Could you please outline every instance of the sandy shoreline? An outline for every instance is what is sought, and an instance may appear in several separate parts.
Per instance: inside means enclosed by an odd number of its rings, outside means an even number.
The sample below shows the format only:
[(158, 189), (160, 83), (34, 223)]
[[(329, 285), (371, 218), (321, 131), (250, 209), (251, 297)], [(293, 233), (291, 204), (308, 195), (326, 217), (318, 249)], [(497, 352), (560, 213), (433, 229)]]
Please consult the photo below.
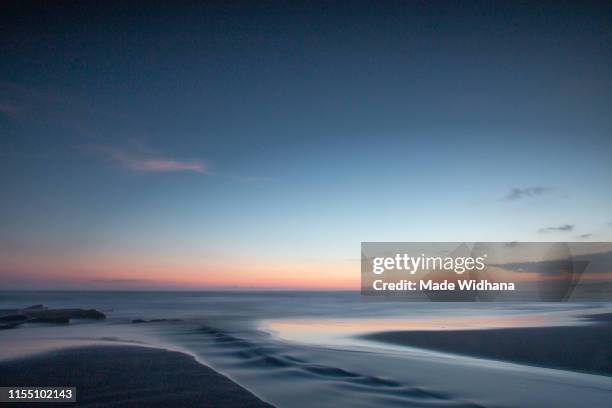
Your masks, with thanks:
[[(0, 386), (77, 386), (77, 404), (65, 404), (65, 406), (130, 407), (164, 408), (173, 407), (272, 407), (226, 377), (199, 363), (191, 356), (178, 352), (135, 346), (97, 346), (54, 351), (24, 358), (0, 362), (0, 372), (11, 374), (1, 378)], [(24, 404), (6, 404), (20, 406)], [(52, 404), (57, 407), (62, 405)]]
[(612, 342), (612, 319), (610, 314), (587, 316), (594, 324), (575, 326), (511, 328), (467, 330), (391, 331), (367, 334), (360, 337), (368, 340), (431, 350), (524, 364), (612, 376), (612, 351), (609, 346)]

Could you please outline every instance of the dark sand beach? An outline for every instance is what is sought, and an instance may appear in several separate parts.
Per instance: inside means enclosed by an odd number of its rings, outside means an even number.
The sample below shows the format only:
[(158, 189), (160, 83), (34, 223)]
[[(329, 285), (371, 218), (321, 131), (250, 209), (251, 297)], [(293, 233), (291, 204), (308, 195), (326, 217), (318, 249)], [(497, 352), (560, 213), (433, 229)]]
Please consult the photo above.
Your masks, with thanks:
[(544, 367), (563, 369), (597, 374), (612, 375), (612, 314), (603, 314), (584, 317), (594, 324), (576, 326), (536, 327), (468, 330), (391, 331), (367, 334), (361, 337), (369, 340), (446, 352)]
[[(0, 362), (1, 386), (75, 386), (77, 390), (77, 403), (51, 404), (55, 407), (61, 406), (98, 407), (244, 407), (272, 407), (226, 377), (199, 363), (191, 356), (181, 353), (151, 348), (124, 346), (99, 346), (55, 351), (25, 358)], [(23, 402), (5, 405), (24, 406)]]

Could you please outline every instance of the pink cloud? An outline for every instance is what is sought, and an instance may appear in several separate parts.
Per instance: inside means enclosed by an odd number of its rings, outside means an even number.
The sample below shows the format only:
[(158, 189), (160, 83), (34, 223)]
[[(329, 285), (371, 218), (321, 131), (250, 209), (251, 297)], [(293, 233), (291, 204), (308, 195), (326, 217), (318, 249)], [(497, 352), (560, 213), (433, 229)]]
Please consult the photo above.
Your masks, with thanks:
[(200, 160), (178, 160), (169, 158), (161, 157), (157, 155), (138, 153), (132, 153), (121, 149), (104, 146), (90, 146), (89, 149), (104, 155), (107, 159), (116, 163), (124, 168), (135, 172), (144, 173), (183, 172), (189, 172), (206, 173), (207, 169), (205, 163)]

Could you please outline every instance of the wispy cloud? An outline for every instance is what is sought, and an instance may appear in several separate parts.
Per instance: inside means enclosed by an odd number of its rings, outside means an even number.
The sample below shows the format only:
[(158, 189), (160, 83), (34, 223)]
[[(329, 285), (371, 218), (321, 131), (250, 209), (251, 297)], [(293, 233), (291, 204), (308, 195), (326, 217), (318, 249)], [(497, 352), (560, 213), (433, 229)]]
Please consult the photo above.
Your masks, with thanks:
[(123, 168), (138, 173), (154, 173), (177, 172), (187, 172), (206, 173), (207, 169), (205, 163), (201, 160), (182, 160), (170, 158), (149, 152), (134, 152), (119, 148), (95, 145), (97, 146), (85, 146), (86, 150), (92, 151), (102, 156), (107, 160), (117, 164)]
[(558, 226), (554, 227), (553, 226), (549, 227), (541, 228), (538, 230), (540, 233), (555, 232), (568, 232), (573, 230), (574, 229), (574, 225), (568, 224)]
[(550, 187), (542, 186), (533, 186), (535, 187), (517, 188), (513, 188), (504, 198), (505, 201), (512, 201), (521, 199), (526, 198), (539, 196), (548, 193), (554, 190)]
[(584, 239), (592, 237), (594, 235), (591, 233), (584, 233), (586, 234), (582, 234), (577, 237), (583, 239)]

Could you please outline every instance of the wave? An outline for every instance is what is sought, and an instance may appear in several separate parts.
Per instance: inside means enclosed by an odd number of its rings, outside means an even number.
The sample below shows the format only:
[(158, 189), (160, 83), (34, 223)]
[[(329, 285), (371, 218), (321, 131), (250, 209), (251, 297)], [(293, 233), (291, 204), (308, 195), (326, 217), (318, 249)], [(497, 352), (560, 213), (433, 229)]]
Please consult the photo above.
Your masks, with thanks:
[[(215, 354), (216, 365), (232, 366), (232, 371), (251, 371), (251, 375), (264, 379), (274, 378), (273, 386), (259, 392), (267, 400), (280, 406), (342, 406), (346, 405), (383, 406), (446, 407), (463, 408), (479, 408), (485, 406), (474, 401), (466, 400), (434, 388), (427, 388), (394, 380), (353, 371), (332, 365), (315, 363), (291, 354), (290, 349), (281, 343), (271, 342), (269, 338), (260, 334), (261, 341), (252, 338), (248, 339), (207, 324), (191, 331), (191, 344), (199, 343), (200, 348), (208, 349), (207, 355)], [(284, 392), (273, 392), (275, 388), (293, 389), (291, 401), (282, 397)], [(300, 395), (301, 390), (310, 390), (318, 396)], [(313, 405), (313, 399), (318, 401)]]

